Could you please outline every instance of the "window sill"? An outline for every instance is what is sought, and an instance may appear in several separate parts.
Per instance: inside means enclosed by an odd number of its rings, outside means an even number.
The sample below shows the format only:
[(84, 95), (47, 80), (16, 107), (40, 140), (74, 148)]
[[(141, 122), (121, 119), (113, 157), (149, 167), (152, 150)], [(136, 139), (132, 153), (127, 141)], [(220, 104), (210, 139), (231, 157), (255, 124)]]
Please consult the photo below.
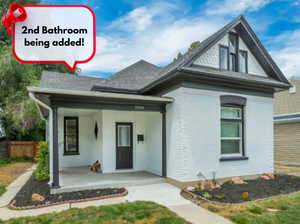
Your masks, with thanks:
[(62, 155), (64, 156), (68, 156), (81, 155), (77, 152), (70, 152), (72, 153), (68, 152), (70, 153), (66, 152)]
[(248, 157), (244, 156), (234, 156), (230, 157), (221, 157), (220, 159), (221, 163), (223, 161), (233, 161), (244, 160), (248, 160)]

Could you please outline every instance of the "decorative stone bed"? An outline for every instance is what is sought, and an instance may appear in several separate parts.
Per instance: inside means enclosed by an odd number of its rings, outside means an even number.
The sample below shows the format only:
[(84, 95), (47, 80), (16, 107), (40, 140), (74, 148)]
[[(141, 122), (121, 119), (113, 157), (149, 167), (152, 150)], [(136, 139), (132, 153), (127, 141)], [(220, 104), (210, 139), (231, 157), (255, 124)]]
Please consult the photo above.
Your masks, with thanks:
[(201, 186), (192, 188), (192, 187), (187, 188), (182, 190), (181, 194), (184, 197), (191, 200), (201, 201), (207, 201), (219, 203), (239, 203), (264, 199), (274, 196), (284, 194), (300, 191), (300, 177), (293, 176), (287, 175), (275, 175), (271, 178), (265, 175), (259, 178), (248, 180), (232, 181), (228, 181), (219, 186), (217, 185), (211, 188), (207, 189), (203, 189)]
[(127, 195), (128, 191), (124, 188), (112, 188), (89, 190), (85, 190), (81, 191), (64, 193), (56, 194), (50, 194), (50, 188), (47, 181), (36, 181), (32, 176), (21, 189), (10, 203), (8, 208), (17, 209), (28, 209), (46, 207), (52, 205), (56, 205), (66, 203), (70, 203), (87, 201), (103, 199), (117, 197), (121, 197)]

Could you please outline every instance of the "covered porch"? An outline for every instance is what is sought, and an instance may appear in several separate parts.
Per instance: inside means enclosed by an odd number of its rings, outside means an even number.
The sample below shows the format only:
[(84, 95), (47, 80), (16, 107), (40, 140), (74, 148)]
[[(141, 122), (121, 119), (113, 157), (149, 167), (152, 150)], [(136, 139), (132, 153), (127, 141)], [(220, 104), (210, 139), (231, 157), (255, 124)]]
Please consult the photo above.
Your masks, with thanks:
[[(168, 98), (128, 94), (76, 91), (64, 91), (60, 94), (59, 90), (34, 88), (29, 91), (34, 93), (34, 98), (49, 107), (47, 122), (49, 148), (50, 174), (50, 183), (52, 187), (52, 193), (89, 189), (158, 183), (163, 181), (167, 171), (166, 156), (166, 114), (165, 105), (174, 101)], [(92, 172), (89, 168), (97, 160), (101, 165), (101, 173)]]
[[(88, 166), (84, 166), (82, 167), (78, 167), (64, 168), (59, 172), (61, 188), (51, 189), (51, 193), (56, 193), (76, 191), (87, 189), (95, 189), (102, 188), (119, 187), (134, 186), (150, 184), (161, 183), (166, 180), (160, 176), (154, 174), (146, 171), (123, 172), (115, 173), (99, 173), (91, 172)], [(78, 177), (80, 177), (80, 181), (78, 181)]]

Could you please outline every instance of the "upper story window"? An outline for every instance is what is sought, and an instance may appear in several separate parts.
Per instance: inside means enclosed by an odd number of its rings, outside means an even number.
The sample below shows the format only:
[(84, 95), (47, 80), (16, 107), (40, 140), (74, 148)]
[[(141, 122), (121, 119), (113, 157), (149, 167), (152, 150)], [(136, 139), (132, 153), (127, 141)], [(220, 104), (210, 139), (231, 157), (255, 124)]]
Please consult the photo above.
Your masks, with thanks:
[(238, 36), (236, 34), (230, 33), (229, 34), (229, 47), (230, 55), (229, 53), (230, 70), (233, 71), (237, 71), (237, 59), (238, 43)]
[(228, 47), (224, 46), (220, 46), (220, 69), (224, 70), (228, 70), (229, 64), (228, 57), (228, 53), (229, 51)]
[(246, 73), (248, 72), (248, 56), (247, 51), (240, 50), (239, 53), (239, 72)]
[(220, 51), (219, 49), (220, 58), (219, 56), (220, 62), (220, 69), (223, 70), (227, 70), (237, 72), (247, 73), (248, 71), (248, 55), (247, 51), (239, 50), (239, 38), (237, 34), (233, 33), (229, 33), (229, 40), (228, 47), (223, 45), (220, 45)]

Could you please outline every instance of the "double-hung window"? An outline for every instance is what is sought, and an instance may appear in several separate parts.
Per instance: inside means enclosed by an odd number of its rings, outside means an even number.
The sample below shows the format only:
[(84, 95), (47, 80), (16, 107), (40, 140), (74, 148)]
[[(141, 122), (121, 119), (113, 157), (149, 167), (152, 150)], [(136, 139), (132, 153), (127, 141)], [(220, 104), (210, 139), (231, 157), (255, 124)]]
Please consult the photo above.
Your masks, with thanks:
[(228, 70), (229, 66), (228, 56), (229, 50), (227, 46), (220, 45), (220, 52), (219, 50), (220, 58), (220, 69), (223, 70)]
[(248, 56), (247, 51), (241, 50), (239, 50), (239, 72), (246, 73), (248, 72)]
[(238, 59), (237, 55), (238, 49), (238, 35), (237, 35), (233, 33), (229, 33), (229, 66), (231, 71), (235, 71), (236, 73), (238, 70), (238, 66), (237, 68), (238, 63)]
[(243, 109), (241, 106), (231, 105), (222, 105), (221, 108), (221, 155), (224, 156), (242, 156), (243, 138)]
[(226, 70), (235, 72), (248, 73), (248, 52), (245, 50), (240, 50), (239, 47), (239, 38), (238, 34), (231, 32), (229, 34), (228, 46), (223, 45), (219, 45), (219, 66), (220, 70)]
[(78, 121), (78, 117), (64, 117), (64, 155), (78, 155), (79, 153), (79, 132)]

